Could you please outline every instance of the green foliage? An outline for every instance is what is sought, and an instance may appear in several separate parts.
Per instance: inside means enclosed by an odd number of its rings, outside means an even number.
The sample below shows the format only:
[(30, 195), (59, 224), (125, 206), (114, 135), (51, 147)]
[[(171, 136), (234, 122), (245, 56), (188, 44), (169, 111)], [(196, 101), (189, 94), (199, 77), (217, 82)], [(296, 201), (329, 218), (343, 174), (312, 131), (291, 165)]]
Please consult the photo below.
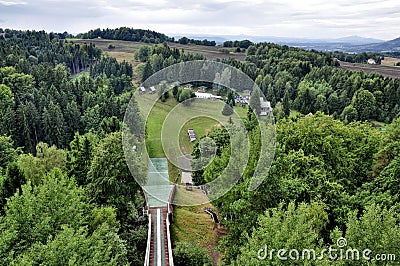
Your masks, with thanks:
[(148, 58), (151, 48), (148, 46), (141, 45), (137, 51), (136, 51), (134, 55), (134, 59), (142, 62), (146, 62)]
[(351, 105), (345, 107), (341, 115), (342, 119), (346, 125), (347, 124), (356, 121), (358, 118), (358, 113), (356, 109)]
[(92, 133), (88, 133), (82, 136), (76, 133), (74, 139), (70, 144), (70, 150), (67, 154), (67, 161), (66, 166), (69, 176), (75, 178), (78, 185), (87, 185), (87, 175), (90, 169), (91, 161), (92, 163), (94, 149), (98, 142), (98, 137)]
[(101, 134), (104, 135), (111, 133), (120, 131), (121, 129), (121, 123), (117, 117), (113, 116), (111, 117), (105, 117), (100, 124), (100, 126)]
[(65, 121), (61, 109), (58, 104), (55, 104), (51, 101), (48, 108), (44, 108), (43, 115), (42, 120), (43, 118), (43, 128), (46, 142), (51, 145), (55, 145), (59, 147), (65, 147), (65, 142), (64, 144), (66, 138), (65, 134), (66, 128)]
[(14, 112), (15, 104), (14, 95), (10, 88), (4, 84), (0, 84), (0, 115), (1, 119), (0, 124), (0, 135), (7, 135), (9, 136), (14, 134), (15, 128), (15, 121)]
[(86, 225), (91, 219), (89, 215), (91, 206), (84, 199), (84, 190), (79, 188), (58, 169), (43, 177), (42, 183), (34, 188), (30, 182), (22, 187), (22, 195), (16, 195), (7, 203), (4, 216), (0, 221), (0, 261), (2, 265), (18, 265), (23, 264), (32, 265), (40, 263), (47, 264), (57, 264), (64, 263), (67, 258), (72, 263), (77, 263), (85, 265), (100, 265), (111, 263), (115, 266), (117, 261), (126, 263), (126, 253), (124, 242), (118, 238), (116, 224), (111, 215), (104, 223), (97, 222), (97, 226), (93, 226), (93, 233), (88, 235)]
[(11, 137), (4, 136), (0, 136), (0, 172), (1, 174), (6, 167), (7, 167), (8, 163), (9, 163), (17, 159), (18, 152), (19, 151), (14, 148), (14, 143)]
[(224, 116), (228, 116), (232, 115), (234, 111), (233, 112), (233, 108), (230, 105), (226, 104), (225, 104), (223, 108), (222, 113)]
[(278, 120), (279, 120), (285, 117), (285, 114), (282, 103), (280, 102), (278, 102), (275, 106), (275, 108), (273, 110), (273, 114), (275, 119)]
[(359, 53), (350, 54), (337, 51), (333, 53), (334, 57), (341, 61), (343, 61), (353, 63), (359, 63), (366, 64), (368, 63), (368, 59), (374, 59), (378, 65), (379, 63), (380, 65), (382, 58), (383, 60), (383, 56), (380, 55), (375, 53), (369, 53), (365, 52)]
[[(102, 139), (94, 150), (89, 172), (87, 174), (87, 181), (86, 190), (89, 201), (94, 203), (99, 206), (110, 206), (116, 208), (117, 218), (121, 223), (120, 235), (127, 243), (127, 256), (130, 262), (134, 264), (140, 264), (144, 257), (147, 233), (146, 228), (146, 220), (141, 214), (141, 210), (144, 204), (144, 200), (140, 193), (139, 187), (134, 177), (129, 170), (126, 161), (122, 147), (122, 132), (117, 132), (108, 135)], [(139, 178), (144, 177), (144, 171), (142, 163), (142, 158), (138, 155), (129, 159), (133, 169), (137, 169), (133, 172)], [(98, 214), (95, 216), (104, 216), (103, 214)]]
[(257, 50), (256, 46), (252, 45), (248, 47), (246, 52), (247, 56), (255, 55), (255, 54)]
[(199, 266), (212, 265), (211, 259), (205, 249), (200, 247), (194, 243), (182, 242), (178, 242), (173, 250), (174, 265), (181, 266), (191, 265), (195, 266)]
[(303, 203), (296, 207), (292, 201), (285, 209), (283, 204), (280, 204), (278, 208), (269, 209), (264, 214), (259, 217), (258, 222), (251, 235), (247, 236), (247, 244), (240, 248), (240, 253), (233, 265), (303, 265), (303, 261), (284, 260), (280, 260), (275, 251), (271, 259), (270, 254), (272, 249), (276, 250), (283, 249), (289, 250), (295, 248), (300, 251), (304, 249), (314, 249), (317, 253), (322, 250), (322, 246), (323, 240), (321, 234), (322, 230), (326, 227), (328, 219), (328, 215), (325, 211), (325, 206), (320, 203), (315, 203), (307, 204)]
[[(367, 207), (363, 213), (358, 213), (354, 211), (350, 213), (346, 227), (347, 228), (345, 234), (338, 230), (337, 235), (343, 235), (347, 241), (347, 248), (353, 248), (360, 251), (360, 258), (362, 255), (362, 251), (366, 249), (372, 250), (371, 259), (373, 259), (376, 254), (397, 254), (400, 243), (400, 230), (399, 226), (400, 216), (398, 209), (394, 206), (388, 209), (382, 207), (378, 205), (373, 204)], [(362, 265), (355, 262), (351, 265)], [(393, 260), (389, 264), (394, 265)]]
[(50, 235), (61, 229), (61, 225), (68, 224), (74, 228), (78, 228), (83, 224), (85, 215), (89, 207), (83, 200), (83, 190), (76, 188), (75, 184), (69, 180), (59, 171), (55, 171), (43, 178), (43, 183), (34, 188), (30, 182), (22, 187), (22, 195), (15, 196), (7, 203), (5, 211), (6, 215), (1, 221), (1, 231), (0, 240), (1, 246), (0, 259), (3, 265), (12, 258), (12, 254), (16, 257), (25, 252), (30, 246), (36, 242), (45, 242)]
[(93, 234), (89, 235), (85, 228), (74, 229), (68, 226), (64, 225), (58, 234), (53, 237), (50, 235), (45, 244), (38, 242), (33, 245), (29, 250), (20, 257), (13, 261), (11, 265), (37, 265), (41, 264), (54, 265), (65, 265), (63, 264), (73, 265), (128, 265), (128, 261), (126, 257), (126, 247), (124, 241), (118, 236), (116, 228), (110, 227), (106, 224), (102, 224)]
[(186, 89), (182, 89), (181, 93), (179, 93), (179, 100), (177, 101), (182, 102), (184, 102), (185, 105), (189, 105), (190, 104), (190, 100), (188, 99), (192, 98), (192, 93), (191, 91)]
[(1, 178), (0, 181), (0, 213), (2, 213), (3, 209), (6, 204), (7, 199), (14, 195), (17, 191), (18, 190), (20, 190), (22, 185), (26, 183), (26, 179), (24, 174), (17, 163), (13, 162), (8, 164), (6, 172), (6, 175)]
[(18, 163), (20, 167), (23, 171), (27, 179), (30, 180), (33, 185), (37, 185), (41, 183), (42, 176), (56, 168), (64, 170), (66, 162), (66, 151), (57, 149), (54, 145), (50, 147), (45, 143), (39, 143), (36, 148), (36, 157), (31, 154), (24, 154), (20, 155), (18, 159)]
[[(322, 201), (329, 219), (325, 228), (320, 231), (321, 239), (329, 239), (330, 229), (336, 226), (344, 229), (349, 210), (361, 207), (367, 195), (361, 196), (365, 191), (363, 185), (371, 180), (370, 172), (374, 163), (374, 155), (377, 151), (380, 137), (379, 132), (367, 124), (353, 123), (346, 126), (331, 117), (319, 113), (296, 121), (283, 119), (277, 122), (277, 139), (278, 143), (273, 164), (260, 187), (255, 192), (248, 192), (247, 188), (249, 180), (252, 174), (250, 167), (238, 184), (215, 203), (221, 216), (229, 218), (224, 223), (229, 232), (221, 246), (228, 262), (235, 259), (240, 248), (246, 244), (248, 240), (244, 236), (251, 233), (258, 216), (270, 208), (276, 208), (281, 201), (287, 202), (292, 201), (297, 203), (304, 202), (309, 203)], [(225, 165), (220, 163), (230, 158), (222, 153), (218, 155), (211, 165), (203, 173), (204, 178), (211, 179), (219, 176)], [(257, 134), (255, 130), (249, 135), (251, 143), (257, 147)], [(257, 157), (257, 148), (250, 155), (251, 162)]]
[(255, 87), (251, 95), (249, 104), (251, 108), (257, 116), (261, 113), (261, 103), (260, 101), (261, 93), (259, 88)]
[[(126, 205), (135, 194), (139, 187), (134, 178), (131, 174), (127, 165), (122, 147), (122, 133), (118, 132), (109, 135), (102, 139), (94, 151), (92, 162), (87, 176), (88, 188), (87, 186), (88, 192), (92, 201), (99, 205), (106, 204), (116, 207), (121, 215), (126, 209)], [(139, 176), (143, 174), (143, 169), (138, 168), (138, 172), (136, 174)]]
[(362, 121), (366, 120), (370, 117), (374, 115), (375, 114), (373, 114), (376, 109), (376, 100), (373, 94), (370, 92), (366, 90), (361, 89), (355, 93), (352, 100), (352, 104), (357, 111), (358, 115), (358, 119)]
[(136, 29), (125, 27), (120, 27), (115, 29), (99, 29), (91, 30), (86, 33), (78, 34), (77, 37), (78, 38), (88, 39), (101, 38), (113, 40), (120, 40), (141, 42), (150, 43), (161, 43), (172, 40), (164, 34), (149, 30)]
[(285, 117), (289, 117), (290, 113), (290, 101), (289, 90), (285, 90), (285, 92), (282, 104), (283, 106), (283, 110)]
[(151, 65), (149, 62), (146, 62), (144, 67), (142, 75), (142, 80), (140, 81), (144, 82), (154, 73)]
[[(3, 119), (0, 123), (0, 134), (6, 134), (12, 136), (17, 146), (23, 148), (25, 152), (35, 153), (35, 148), (38, 143), (43, 141), (64, 149), (72, 139), (76, 132), (83, 133), (92, 129), (97, 130), (103, 118), (115, 116), (121, 121), (123, 114), (119, 107), (124, 104), (120, 101), (119, 97), (123, 92), (132, 90), (133, 68), (128, 62), (119, 62), (114, 58), (106, 56), (101, 57), (101, 50), (92, 44), (76, 44), (66, 41), (52, 40), (46, 32), (24, 31), (11, 31), (7, 34), (14, 37), (7, 40), (0, 40), (1, 51), (0, 62), (0, 110)], [(2, 67), (6, 65), (11, 67)]]

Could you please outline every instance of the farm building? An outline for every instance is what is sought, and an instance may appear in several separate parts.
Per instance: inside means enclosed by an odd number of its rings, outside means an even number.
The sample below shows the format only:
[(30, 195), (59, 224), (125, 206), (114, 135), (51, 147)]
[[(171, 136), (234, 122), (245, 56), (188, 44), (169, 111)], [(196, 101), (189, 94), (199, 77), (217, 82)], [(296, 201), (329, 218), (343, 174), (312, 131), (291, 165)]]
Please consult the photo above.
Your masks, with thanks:
[(196, 134), (194, 130), (192, 129), (188, 129), (188, 132), (189, 140), (192, 142), (196, 140)]
[(261, 109), (260, 115), (263, 116), (268, 115), (271, 111), (272, 113), (272, 108), (270, 102), (268, 101), (264, 101), (263, 97), (260, 97), (260, 101)]
[(374, 59), (370, 58), (369, 60), (368, 58), (368, 62), (367, 60), (368, 64), (372, 64), (375, 65), (376, 63), (376, 61)]
[(138, 88), (141, 90), (139, 92), (142, 94), (144, 94), (146, 91), (145, 87), (141, 86), (143, 87)]
[(199, 89), (199, 91), (204, 93), (207, 89), (207, 87), (205, 86), (201, 86), (197, 89)]
[(150, 88), (150, 93), (153, 94), (157, 91), (156, 90), (154, 86), (153, 86), (151, 87)]
[(193, 85), (191, 84), (186, 84), (185, 87), (185, 89), (192, 89), (193, 87)]
[(214, 95), (209, 93), (195, 92), (195, 94), (196, 98), (207, 99), (222, 99), (222, 97), (220, 96)]

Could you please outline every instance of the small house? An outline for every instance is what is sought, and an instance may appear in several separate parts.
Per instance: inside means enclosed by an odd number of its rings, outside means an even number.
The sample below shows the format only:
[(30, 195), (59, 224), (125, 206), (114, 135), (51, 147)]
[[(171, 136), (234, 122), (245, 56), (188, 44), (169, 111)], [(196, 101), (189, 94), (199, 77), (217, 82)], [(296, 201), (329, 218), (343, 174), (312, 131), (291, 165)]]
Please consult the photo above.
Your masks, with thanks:
[(150, 94), (154, 94), (156, 91), (155, 87), (153, 86), (151, 87), (150, 88)]
[(369, 63), (367, 64), (370, 64), (375, 65), (376, 63), (375, 59), (369, 58), (367, 62)]
[(139, 88), (140, 92), (139, 90), (140, 94), (144, 94), (146, 92), (146, 88), (142, 86)]
[(270, 102), (268, 101), (264, 101), (263, 97), (260, 97), (260, 102), (261, 110), (260, 115), (263, 116), (268, 115), (271, 111), (272, 113), (272, 108)]
[(197, 89), (199, 89), (199, 91), (204, 93), (205, 91), (206, 93), (207, 87), (205, 86), (201, 86)]
[(186, 84), (185, 87), (185, 89), (190, 89), (190, 91), (193, 87), (193, 84)]

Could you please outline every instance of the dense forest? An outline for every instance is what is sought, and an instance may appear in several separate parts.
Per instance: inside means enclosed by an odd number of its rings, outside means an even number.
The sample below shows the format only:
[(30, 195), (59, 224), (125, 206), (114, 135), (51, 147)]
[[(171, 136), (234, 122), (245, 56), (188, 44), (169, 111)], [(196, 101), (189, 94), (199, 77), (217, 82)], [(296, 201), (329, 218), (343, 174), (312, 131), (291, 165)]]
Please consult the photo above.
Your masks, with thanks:
[[(277, 147), (274, 162), (261, 186), (253, 193), (247, 189), (259, 155), (259, 149), (253, 149), (249, 157), (249, 163), (239, 183), (225, 195), (214, 202), (229, 233), (221, 242), (220, 247), (224, 255), (225, 263), (235, 265), (302, 265), (305, 261), (281, 261), (275, 256), (270, 260), (260, 261), (256, 253), (267, 244), (270, 249), (313, 249), (317, 252), (335, 245), (338, 237), (346, 237), (349, 247), (361, 249), (371, 248), (376, 253), (396, 254), (399, 244), (399, 177), (400, 173), (398, 148), (400, 144), (399, 137), (400, 119), (396, 119), (384, 133), (372, 127), (367, 123), (353, 122), (347, 125), (318, 111), (315, 115), (299, 118), (282, 119), (277, 122)], [(212, 181), (222, 173), (231, 158), (229, 134), (223, 129), (216, 129), (207, 136), (215, 140), (218, 157), (197, 176), (195, 180), (200, 183)], [(249, 119), (254, 123), (249, 134), (251, 146), (260, 146), (259, 128), (254, 117)], [(331, 261), (327, 255), (323, 262), (318, 260), (315, 265), (330, 265)], [(341, 261), (337, 265), (360, 265), (355, 262)], [(192, 153), (195, 158), (199, 156), (198, 147)]]
[[(130, 40), (162, 44), (141, 47), (134, 55), (139, 64), (133, 69), (131, 64), (108, 56), (93, 44), (77, 44), (65, 39), (69, 34), (49, 34), (42, 31), (6, 31), (5, 38), (0, 38), (0, 202), (0, 265), (127, 265), (142, 265), (146, 248), (147, 222), (142, 213), (144, 199), (139, 186), (129, 172), (122, 150), (122, 121), (126, 107), (136, 88), (131, 79), (136, 75), (142, 82), (162, 68), (184, 61), (206, 59), (201, 55), (189, 53), (167, 46), (168, 37), (155, 32), (120, 28), (116, 30), (94, 30), (79, 37)], [(254, 115), (250, 110), (244, 124), (248, 130), (251, 149), (248, 165), (238, 184), (221, 198), (213, 202), (228, 233), (220, 242), (224, 265), (303, 265), (304, 261), (269, 259), (260, 261), (257, 252), (267, 244), (274, 249), (314, 249), (318, 252), (335, 244), (339, 237), (347, 238), (347, 246), (361, 250), (368, 248), (377, 253), (396, 254), (400, 245), (400, 117), (400, 80), (387, 78), (375, 73), (356, 72), (340, 69), (332, 54), (305, 50), (270, 43), (232, 42), (232, 46), (246, 48), (247, 57), (244, 62), (233, 59), (217, 59), (241, 70), (256, 82), (274, 108), (277, 142), (275, 159), (261, 186), (252, 193), (247, 189), (260, 153), (260, 128)], [(225, 128), (215, 128), (207, 135), (216, 143), (216, 159), (203, 170), (193, 174), (196, 184), (213, 181), (224, 169), (230, 159), (230, 139)], [(210, 263), (203, 249), (181, 243), (176, 247), (177, 265)], [(178, 102), (192, 96), (176, 89), (171, 95), (160, 93), (161, 100), (174, 96)], [(326, 257), (318, 261), (306, 261), (311, 265), (331, 265), (333, 261)], [(365, 261), (339, 261), (334, 265), (364, 265)], [(386, 130), (382, 131), (372, 126), (375, 121), (385, 123)], [(199, 147), (195, 145), (193, 155), (199, 157)], [(201, 254), (202, 260), (196, 260), (196, 254)]]
[(93, 30), (88, 31), (90, 32), (79, 34), (75, 37), (79, 38), (88, 39), (101, 38), (113, 40), (117, 40), (132, 41), (150, 43), (156, 43), (156, 44), (165, 42), (169, 41), (173, 41), (173, 38), (170, 38), (164, 34), (153, 31), (148, 30), (136, 29), (125, 27), (121, 27), (116, 29), (100, 29), (100, 28)]
[(303, 114), (313, 113), (320, 111), (342, 121), (346, 124), (355, 121), (376, 120), (388, 123), (400, 115), (400, 79), (386, 78), (376, 73), (355, 72), (338, 68), (339, 63), (328, 53), (310, 51), (268, 43), (260, 43), (247, 48), (247, 57), (245, 62), (240, 62), (234, 59), (224, 59), (223, 62), (238, 68), (255, 80), (275, 110), (276, 116), (288, 116), (289, 112), (281, 112), (281, 110), (295, 109)]
[(342, 61), (353, 63), (359, 63), (366, 64), (368, 63), (368, 59), (372, 59), (374, 60), (376, 64), (380, 64), (381, 62), (384, 58), (384, 56), (376, 53), (367, 52), (352, 54), (341, 52), (335, 52), (334, 51), (333, 56), (339, 60)]
[[(315, 113), (320, 111), (342, 121), (346, 124), (355, 121), (375, 120), (388, 123), (400, 115), (400, 79), (386, 78), (376, 73), (356, 72), (338, 68), (339, 63), (331, 53), (308, 51), (296, 48), (269, 43), (261, 43), (248, 46), (246, 61), (242, 62), (232, 58), (218, 60), (239, 69), (252, 78), (260, 88), (275, 110), (275, 117), (288, 117), (290, 108), (296, 110), (303, 114)], [(135, 59), (145, 63), (137, 69), (141, 76), (143, 81), (162, 68), (177, 62), (176, 58), (180, 50), (172, 49), (165, 45), (160, 45), (151, 47), (143, 46), (135, 53)], [(185, 60), (205, 59), (200, 55), (185, 54)]]
[(120, 130), (124, 109), (132, 95), (132, 66), (125, 62), (118, 63), (115, 59), (102, 55), (101, 50), (91, 44), (78, 45), (61, 39), (58, 35), (32, 31), (8, 31), (7, 37), (0, 40), (0, 110), (2, 117), (0, 124), (0, 152), (1, 156), (0, 175), (1, 214), (0, 223), (0, 265), (42, 264), (59, 265), (66, 263), (78, 265), (141, 264), (144, 258), (147, 234), (147, 221), (141, 214), (144, 201), (139, 187), (130, 174), (122, 151)]

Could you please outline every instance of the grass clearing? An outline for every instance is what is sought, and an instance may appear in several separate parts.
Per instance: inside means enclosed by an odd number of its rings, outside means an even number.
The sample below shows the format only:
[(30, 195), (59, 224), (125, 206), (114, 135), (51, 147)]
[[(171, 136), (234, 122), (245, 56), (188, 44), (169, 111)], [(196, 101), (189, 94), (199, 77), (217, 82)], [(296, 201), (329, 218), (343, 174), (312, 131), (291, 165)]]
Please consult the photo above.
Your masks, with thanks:
[[(173, 97), (169, 97), (166, 102), (157, 101), (158, 95), (149, 93), (136, 96), (140, 110), (145, 114), (149, 112), (149, 116), (146, 120), (146, 144), (150, 158), (157, 158), (166, 157), (165, 152), (168, 152), (170, 158), (175, 158), (174, 164), (178, 164), (178, 159), (181, 155), (191, 153), (194, 145), (188, 140), (187, 129), (192, 128), (196, 131), (197, 138), (204, 136), (214, 127), (226, 126), (229, 122), (229, 117), (221, 115), (224, 104), (224, 102), (218, 100), (202, 99), (192, 99), (190, 105), (186, 106), (177, 103)], [(238, 124), (244, 123), (241, 120), (247, 116), (247, 109), (240, 106), (235, 106), (236, 114), (231, 116), (233, 123)], [(161, 133), (164, 129), (164, 139), (162, 144)]]
[[(152, 46), (156, 44), (154, 44), (139, 42), (116, 40), (100, 39), (69, 39), (67, 40), (79, 44), (88, 43), (92, 43), (94, 44), (108, 54), (117, 58), (117, 60), (125, 60), (132, 63), (134, 54), (141, 46)], [(216, 46), (211, 46), (195, 45), (191, 44), (187, 45), (183, 45), (178, 43), (173, 43), (169, 42), (168, 45), (172, 48), (183, 49), (186, 53), (195, 54), (199, 54), (204, 55), (207, 59), (212, 60), (218, 58), (234, 58), (240, 61), (245, 61), (246, 53), (228, 53), (224, 52), (224, 49), (232, 52), (235, 50), (232, 48), (223, 48)], [(116, 48), (109, 49), (110, 43)]]
[[(222, 115), (222, 109), (225, 104), (223, 101), (215, 100), (194, 98), (189, 105), (186, 106), (182, 104), (177, 105), (174, 109), (170, 111), (164, 122), (163, 130), (166, 137), (162, 139), (164, 150), (175, 164), (179, 164), (179, 158), (184, 155), (191, 152), (193, 145), (188, 141), (187, 132), (187, 128), (192, 127), (198, 130), (197, 135), (198, 139), (202, 135), (204, 135), (210, 131), (214, 126), (225, 126), (229, 124), (229, 117)], [(231, 116), (232, 123), (244, 125), (242, 120), (238, 114)]]
[[(161, 139), (161, 133), (163, 124), (166, 117), (176, 104), (176, 100), (171, 97), (165, 102), (157, 101), (152, 108), (148, 118), (146, 120), (146, 131), (147, 135), (146, 140), (146, 145), (150, 158), (161, 158), (166, 157), (162, 146)], [(141, 109), (142, 108), (150, 109), (151, 108), (155, 98), (157, 95), (144, 94), (136, 98)]]
[[(194, 144), (203, 137), (207, 135), (212, 129), (214, 127), (220, 127), (221, 125), (215, 120), (211, 118), (207, 117), (197, 117), (190, 120), (186, 123), (183, 126), (179, 134), (179, 141), (181, 148), (182, 153), (186, 154), (190, 154), (192, 153)], [(193, 142), (190, 142), (187, 131), (189, 130), (187, 129), (192, 129), (196, 132), (197, 140)]]

